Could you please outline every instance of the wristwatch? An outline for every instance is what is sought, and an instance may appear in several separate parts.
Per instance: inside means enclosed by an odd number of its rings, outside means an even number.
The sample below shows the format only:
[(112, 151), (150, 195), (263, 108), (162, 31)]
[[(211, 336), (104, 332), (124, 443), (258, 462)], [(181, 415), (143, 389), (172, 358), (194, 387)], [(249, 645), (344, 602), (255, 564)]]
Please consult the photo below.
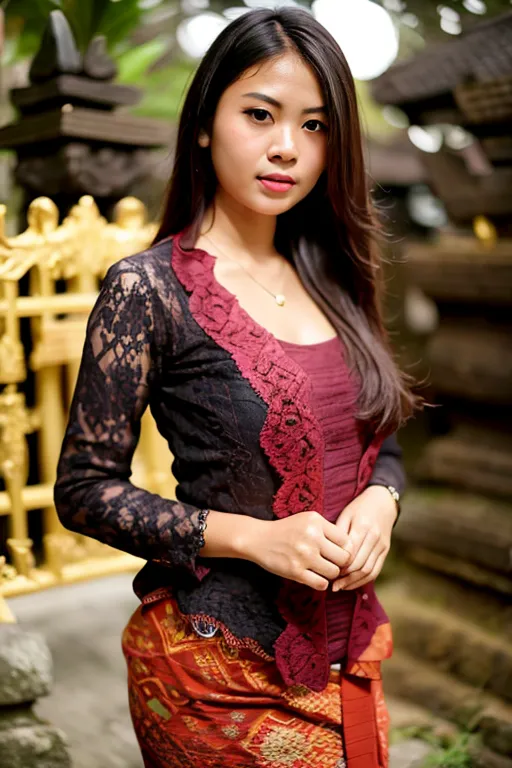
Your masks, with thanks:
[(398, 519), (401, 511), (400, 500), (400, 495), (394, 486), (390, 485), (388, 486), (384, 486), (388, 491), (394, 500), (396, 505), (397, 511), (397, 515), (394, 524), (395, 526)]

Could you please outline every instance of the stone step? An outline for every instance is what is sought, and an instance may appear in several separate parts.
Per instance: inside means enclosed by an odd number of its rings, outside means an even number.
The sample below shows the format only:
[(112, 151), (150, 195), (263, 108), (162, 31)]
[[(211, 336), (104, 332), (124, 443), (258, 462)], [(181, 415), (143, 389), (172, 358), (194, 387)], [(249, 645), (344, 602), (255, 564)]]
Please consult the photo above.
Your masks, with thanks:
[(384, 575), (388, 579), (380, 578), (377, 584), (377, 590), (380, 598), (387, 601), (409, 599), (444, 611), (454, 617), (458, 617), (474, 626), (478, 626), (491, 636), (500, 638), (508, 644), (512, 644), (512, 601), (508, 595), (501, 595), (427, 569), (412, 563), (394, 548), (388, 556)]
[(498, 595), (507, 599), (512, 604), (512, 578), (501, 574), (462, 558), (458, 558), (452, 555), (438, 553), (426, 548), (418, 546), (409, 546), (405, 554), (408, 561), (425, 568), (432, 572), (436, 572), (452, 578), (458, 580), (460, 583), (485, 589), (490, 596)]
[(389, 760), (389, 768), (422, 768), (426, 758), (433, 750), (427, 743), (419, 739), (410, 739), (400, 743), (392, 745), (390, 749)]
[(383, 664), (384, 686), (386, 694), (408, 700), (418, 705), (428, 708), (434, 715), (450, 721), (463, 728), (480, 730), (485, 746), (503, 755), (512, 754), (512, 707), (506, 705), (494, 696), (477, 690), (455, 679), (408, 655), (404, 651), (399, 651)]
[(392, 696), (386, 694), (386, 703), (390, 717), (391, 743), (402, 740), (407, 737), (412, 738), (418, 738), (433, 737), (440, 745), (447, 746), (455, 741), (460, 732), (456, 725), (435, 715), (425, 708), (410, 701)]
[[(423, 768), (425, 757), (434, 752), (448, 750), (459, 742), (461, 732), (456, 725), (434, 715), (428, 710), (407, 700), (388, 695), (386, 695), (386, 701), (391, 721), (391, 731), (390, 768)], [(512, 760), (476, 743), (468, 744), (467, 750), (471, 756), (472, 768), (512, 768)]]
[(512, 403), (512, 390), (510, 383), (512, 376), (512, 346), (510, 342), (510, 330), (506, 327), (493, 327), (482, 322), (469, 324), (467, 318), (458, 321), (446, 320), (432, 336), (427, 346), (425, 354), (431, 365), (431, 385), (439, 392), (462, 397), (472, 401), (506, 405)]
[(396, 539), (410, 546), (417, 546), (448, 557), (470, 562), (504, 577), (505, 582), (512, 581), (512, 567), (510, 554), (512, 550), (512, 504), (448, 488), (429, 489), (416, 487), (409, 490), (404, 500), (401, 518), (394, 535)]
[(395, 646), (404, 650), (410, 655), (433, 664), (437, 670), (450, 674), (463, 682), (512, 702), (512, 645), (503, 639), (489, 634), (468, 621), (452, 615), (448, 612), (422, 603), (409, 597), (406, 588), (392, 590), (380, 590), (379, 595), (390, 618), (393, 629)]
[(450, 234), (441, 236), (435, 247), (429, 242), (410, 243), (407, 248), (407, 263), (409, 280), (423, 289), (429, 296), (442, 302), (452, 301), (494, 305), (499, 304), (509, 305), (512, 300), (512, 263), (510, 259), (509, 245), (503, 240), (499, 242), (494, 250), (486, 250), (473, 236), (468, 237)]
[(430, 440), (425, 447), (421, 459), (415, 469), (415, 475), (424, 480), (431, 480), (442, 483), (455, 484), (475, 492), (512, 498), (512, 435), (496, 430), (471, 424), (460, 424), (449, 435)]
[(472, 760), (472, 768), (512, 768), (512, 759), (496, 753), (484, 747), (482, 748), (471, 749), (470, 752)]

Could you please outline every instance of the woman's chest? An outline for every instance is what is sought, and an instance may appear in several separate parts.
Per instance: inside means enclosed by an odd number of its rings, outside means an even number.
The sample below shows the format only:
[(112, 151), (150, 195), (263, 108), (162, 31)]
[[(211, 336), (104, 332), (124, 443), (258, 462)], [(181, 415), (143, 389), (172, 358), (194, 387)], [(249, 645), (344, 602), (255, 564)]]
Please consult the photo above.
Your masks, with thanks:
[(336, 331), (328, 319), (306, 290), (295, 271), (289, 266), (285, 273), (286, 279), (276, 280), (269, 279), (256, 281), (241, 270), (233, 269), (233, 264), (215, 263), (214, 275), (218, 284), (223, 286), (231, 294), (236, 297), (239, 308), (256, 323), (264, 328), (277, 339), (299, 344), (314, 344), (336, 336)]

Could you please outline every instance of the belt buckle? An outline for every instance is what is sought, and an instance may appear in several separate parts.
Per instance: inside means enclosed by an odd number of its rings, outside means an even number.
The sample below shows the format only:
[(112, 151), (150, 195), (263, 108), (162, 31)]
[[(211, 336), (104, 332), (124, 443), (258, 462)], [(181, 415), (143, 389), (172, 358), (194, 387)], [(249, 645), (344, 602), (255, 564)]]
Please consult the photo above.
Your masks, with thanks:
[(206, 638), (211, 638), (215, 636), (218, 631), (218, 627), (214, 624), (204, 619), (191, 618), (191, 624), (196, 634), (201, 637)]

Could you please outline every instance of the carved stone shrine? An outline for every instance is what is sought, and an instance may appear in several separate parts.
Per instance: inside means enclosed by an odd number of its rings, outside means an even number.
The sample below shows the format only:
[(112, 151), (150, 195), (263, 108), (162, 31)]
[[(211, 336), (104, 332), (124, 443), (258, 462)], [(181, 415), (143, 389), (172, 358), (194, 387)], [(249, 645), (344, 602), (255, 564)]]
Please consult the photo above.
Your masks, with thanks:
[[(461, 728), (480, 731), (482, 745), (476, 765), (512, 767), (512, 124), (512, 12), (473, 26), (451, 42), (424, 51), (411, 60), (395, 66), (374, 82), (374, 95), (380, 103), (400, 107), (414, 125), (441, 130), (445, 139), (439, 152), (420, 152), (431, 188), (444, 203), (451, 223), (433, 241), (405, 245), (408, 283), (420, 288), (437, 306), (440, 322), (428, 341), (426, 353), (431, 390), (427, 396), (442, 407), (427, 411), (432, 436), (423, 446), (395, 535), (396, 579), (384, 587), (382, 597), (394, 626), (396, 653), (386, 667), (388, 692), (423, 706)], [(466, 139), (454, 146), (453, 130)]]
[(30, 69), (28, 86), (11, 90), (10, 97), (20, 116), (15, 122), (0, 129), (0, 148), (15, 149), (17, 156), (15, 177), (26, 193), (26, 209), (31, 200), (41, 195), (50, 196), (64, 216), (83, 194), (93, 195), (101, 213), (107, 213), (119, 199), (133, 192), (134, 185), (149, 174), (152, 150), (169, 145), (172, 130), (165, 122), (131, 115), (126, 108), (137, 104), (142, 94), (138, 88), (115, 83), (116, 65), (107, 53), (104, 37), (94, 38), (84, 56), (80, 54), (67, 20), (60, 10), (51, 12), (41, 44)]

